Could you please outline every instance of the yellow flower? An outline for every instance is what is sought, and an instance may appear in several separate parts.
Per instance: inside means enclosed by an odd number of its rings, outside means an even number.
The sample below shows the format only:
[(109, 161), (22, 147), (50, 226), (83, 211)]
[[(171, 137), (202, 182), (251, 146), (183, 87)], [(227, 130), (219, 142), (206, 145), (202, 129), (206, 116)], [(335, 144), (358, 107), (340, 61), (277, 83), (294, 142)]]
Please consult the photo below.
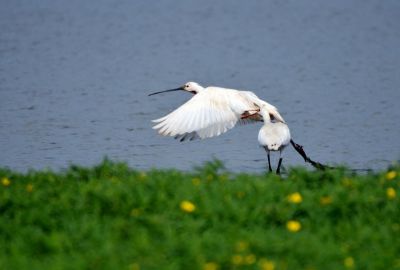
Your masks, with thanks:
[(113, 176), (114, 177), (110, 177), (110, 179), (109, 179), (111, 183), (115, 184), (119, 184), (120, 182), (120, 181), (117, 177)]
[(130, 215), (134, 217), (136, 217), (140, 216), (141, 212), (142, 211), (138, 208), (135, 208), (131, 210)]
[(249, 265), (252, 264), (254, 264), (256, 261), (256, 256), (253, 254), (248, 254), (250, 255), (246, 255), (244, 258), (244, 262)]
[(291, 220), (287, 222), (286, 226), (289, 231), (294, 232), (298, 232), (301, 228), (301, 223), (299, 221), (293, 220)]
[(242, 198), (245, 196), (245, 192), (241, 191), (240, 191), (236, 193), (237, 198), (241, 199)]
[(180, 203), (180, 209), (185, 212), (190, 213), (194, 211), (195, 211), (196, 207), (193, 203), (187, 200), (185, 200)]
[(329, 196), (324, 196), (320, 198), (320, 204), (323, 205), (327, 205), (332, 203), (332, 198)]
[(354, 259), (351, 257), (346, 257), (344, 260), (344, 266), (347, 268), (353, 268), (354, 266)]
[(219, 265), (217, 263), (213, 262), (208, 262), (204, 265), (203, 270), (217, 270), (219, 269)]
[(139, 175), (139, 180), (144, 181), (147, 179), (147, 174), (145, 172), (141, 172)]
[(12, 183), (11, 182), (7, 177), (3, 177), (1, 183), (2, 181), (2, 185), (7, 187), (8, 186)]
[(395, 177), (396, 179), (397, 173), (396, 171), (390, 171), (386, 173), (385, 178), (388, 180), (393, 180)]
[(236, 243), (235, 250), (238, 252), (242, 252), (247, 250), (249, 246), (249, 243), (245, 241), (240, 241)]
[(200, 185), (201, 181), (199, 178), (194, 178), (192, 179), (192, 183), (195, 187), (196, 186)]
[(232, 264), (237, 265), (239, 265), (243, 263), (243, 256), (238, 254), (234, 255), (233, 255), (231, 259)]
[(400, 259), (396, 259), (394, 262), (394, 265), (393, 263), (394, 268), (400, 268)]
[(33, 185), (32, 184), (28, 184), (26, 187), (26, 191), (30, 193), (33, 191)]
[(298, 204), (302, 202), (302, 197), (300, 193), (298, 192), (297, 192), (290, 194), (288, 197), (288, 201), (295, 204)]
[(387, 187), (386, 194), (388, 199), (394, 199), (396, 196), (396, 190), (394, 188), (390, 187), (388, 189)]
[(229, 177), (225, 174), (221, 175), (220, 175), (218, 179), (222, 182), (226, 181), (228, 178)]
[(129, 268), (131, 270), (140, 270), (140, 265), (137, 263), (132, 263)]
[(275, 269), (275, 265), (274, 262), (266, 259), (261, 259), (259, 262), (260, 269), (263, 270), (273, 270)]
[(346, 187), (352, 187), (353, 185), (353, 184), (352, 180), (346, 177), (342, 179), (342, 185)]

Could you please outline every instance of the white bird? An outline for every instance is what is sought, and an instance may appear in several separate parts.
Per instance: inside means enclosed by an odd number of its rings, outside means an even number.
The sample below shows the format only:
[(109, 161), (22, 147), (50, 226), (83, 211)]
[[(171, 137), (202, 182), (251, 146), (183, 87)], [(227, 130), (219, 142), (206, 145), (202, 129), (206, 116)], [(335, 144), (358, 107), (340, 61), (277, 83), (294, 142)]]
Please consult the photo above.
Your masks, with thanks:
[(268, 109), (265, 105), (262, 105), (260, 109), (260, 113), (264, 120), (264, 124), (261, 128), (258, 135), (258, 140), (260, 145), (263, 146), (267, 153), (268, 157), (268, 167), (270, 172), (272, 171), (270, 159), (270, 151), (280, 151), (280, 157), (276, 171), (277, 174), (279, 174), (282, 161), (281, 153), (284, 148), (291, 142), (291, 138), (290, 131), (286, 123), (278, 122), (271, 119), (269, 114)]
[(202, 139), (217, 136), (227, 131), (232, 128), (239, 122), (244, 123), (254, 121), (262, 121), (260, 114), (260, 109), (263, 105), (265, 115), (268, 115), (268, 119), (272, 119), (277, 122), (286, 123), (279, 113), (276, 107), (260, 99), (252, 92), (211, 86), (205, 88), (194, 82), (189, 82), (178, 88), (153, 93), (148, 96), (160, 93), (183, 90), (195, 94), (191, 99), (167, 115), (152, 121), (158, 123), (152, 128), (158, 130), (159, 134), (166, 136), (172, 136), (181, 140), (198, 138)]

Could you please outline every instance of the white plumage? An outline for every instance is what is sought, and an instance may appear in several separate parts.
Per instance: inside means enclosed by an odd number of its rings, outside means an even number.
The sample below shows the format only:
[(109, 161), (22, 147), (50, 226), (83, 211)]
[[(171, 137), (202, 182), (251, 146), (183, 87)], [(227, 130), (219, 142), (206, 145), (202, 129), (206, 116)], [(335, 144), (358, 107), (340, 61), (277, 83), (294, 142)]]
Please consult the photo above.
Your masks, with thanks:
[(277, 122), (284, 123), (284, 120), (276, 108), (272, 105), (260, 99), (253, 93), (249, 91), (242, 91), (218, 87), (210, 87), (204, 88), (195, 82), (190, 82), (179, 88), (153, 93), (154, 94), (170, 91), (184, 90), (195, 94), (191, 99), (167, 115), (152, 121), (157, 123), (153, 128), (158, 130), (159, 134), (166, 136), (173, 136), (182, 140), (187, 139), (193, 139), (198, 137), (202, 139), (217, 136), (227, 131), (235, 126), (239, 121), (261, 121), (259, 113), (261, 107)]
[(261, 128), (258, 135), (258, 140), (261, 146), (265, 147), (269, 151), (280, 151), (290, 143), (291, 136), (290, 135), (290, 131), (287, 124), (279, 122), (273, 122), (269, 120), (265, 120), (267, 118), (264, 118), (264, 125)]
[[(264, 120), (264, 124), (261, 128), (258, 135), (258, 140), (260, 145), (263, 146), (267, 153), (268, 157), (268, 163), (269, 171), (272, 171), (270, 160), (270, 151), (280, 151), (280, 154), (285, 147), (290, 143), (291, 138), (290, 131), (286, 123), (278, 122), (271, 120), (267, 109), (265, 106), (261, 106), (260, 110), (260, 114), (261, 114)], [(277, 173), (280, 174), (280, 167), (282, 162), (282, 158), (280, 157), (277, 169)]]

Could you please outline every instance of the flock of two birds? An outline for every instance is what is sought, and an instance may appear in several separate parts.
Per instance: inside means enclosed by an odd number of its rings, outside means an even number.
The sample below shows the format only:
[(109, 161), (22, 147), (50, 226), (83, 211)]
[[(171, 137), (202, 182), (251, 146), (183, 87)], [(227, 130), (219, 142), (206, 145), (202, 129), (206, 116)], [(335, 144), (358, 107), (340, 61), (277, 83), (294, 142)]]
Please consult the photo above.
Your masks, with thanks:
[(162, 93), (176, 91), (186, 91), (195, 95), (192, 98), (182, 105), (167, 115), (152, 121), (157, 123), (153, 128), (157, 130), (159, 134), (166, 136), (172, 136), (181, 141), (188, 140), (192, 140), (198, 138), (203, 139), (218, 136), (232, 128), (239, 123), (248, 123), (260, 121), (265, 122), (258, 133), (258, 140), (261, 146), (266, 150), (268, 158), (268, 171), (272, 172), (270, 157), (270, 151), (279, 151), (280, 155), (276, 171), (279, 175), (282, 162), (281, 152), (290, 143), (301, 156), (315, 167), (323, 169), (325, 166), (317, 162), (312, 161), (304, 152), (302, 146), (294, 143), (291, 137), (289, 128), (285, 121), (278, 111), (276, 107), (260, 99), (252, 91), (244, 91), (211, 86), (205, 88), (194, 82), (189, 82), (178, 88), (156, 92), (148, 95), (149, 96)]

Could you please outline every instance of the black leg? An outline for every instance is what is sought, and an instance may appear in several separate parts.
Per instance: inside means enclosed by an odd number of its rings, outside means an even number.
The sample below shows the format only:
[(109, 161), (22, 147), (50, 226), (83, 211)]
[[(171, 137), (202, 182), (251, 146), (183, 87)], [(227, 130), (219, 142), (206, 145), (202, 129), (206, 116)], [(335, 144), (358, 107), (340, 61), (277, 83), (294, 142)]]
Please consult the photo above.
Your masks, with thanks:
[(270, 154), (268, 150), (267, 154), (268, 158), (268, 162), (269, 172), (273, 172), (272, 171), (270, 160)]
[(276, 169), (276, 174), (278, 174), (279, 176), (280, 172), (280, 168), (282, 163), (282, 158), (280, 158), (278, 164), (277, 171)]

